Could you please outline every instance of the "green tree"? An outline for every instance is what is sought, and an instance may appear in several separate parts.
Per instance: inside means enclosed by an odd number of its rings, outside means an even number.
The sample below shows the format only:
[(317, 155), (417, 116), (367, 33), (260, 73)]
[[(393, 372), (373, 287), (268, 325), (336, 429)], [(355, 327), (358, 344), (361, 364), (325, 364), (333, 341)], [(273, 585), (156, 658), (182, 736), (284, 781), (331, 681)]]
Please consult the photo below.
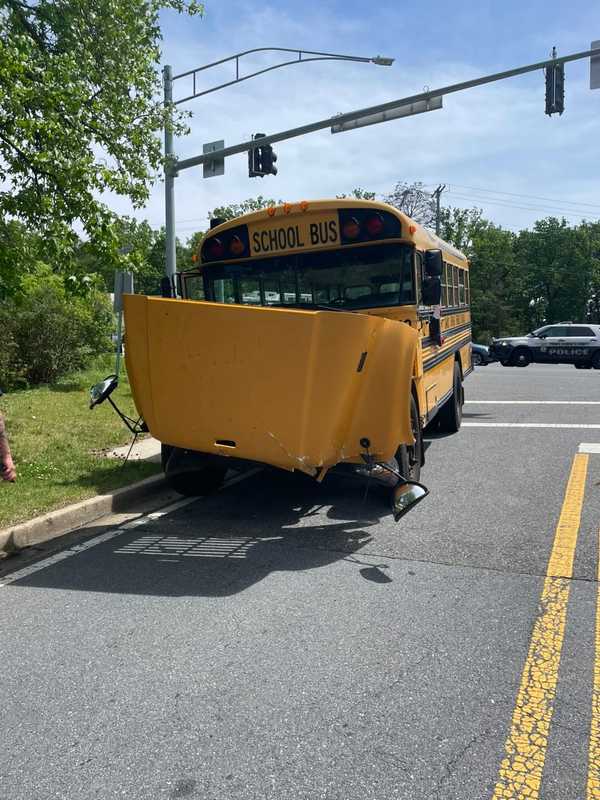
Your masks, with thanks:
[(521, 311), (528, 317), (531, 328), (541, 321), (550, 323), (566, 320), (580, 321), (585, 319), (588, 302), (592, 293), (593, 273), (589, 239), (585, 227), (570, 227), (566, 220), (549, 217), (535, 223), (533, 230), (522, 230), (515, 239), (515, 253), (523, 269), (523, 285), (520, 300)]
[(340, 194), (336, 195), (337, 199), (344, 199), (349, 198), (353, 199), (376, 200), (376, 193), (365, 190), (360, 187), (356, 187), (348, 194)]
[(482, 210), (475, 208), (442, 207), (440, 215), (440, 237), (455, 246), (467, 255), (471, 252), (473, 244), (473, 238), (486, 224), (482, 218)]
[(264, 198), (261, 194), (255, 198), (249, 198), (237, 204), (232, 204), (216, 208), (208, 213), (208, 220), (219, 218), (225, 221), (229, 221), (245, 214), (251, 213), (268, 207), (283, 204), (282, 200), (277, 201), (270, 198)]
[[(99, 197), (107, 190), (129, 198), (137, 208), (146, 201), (152, 179), (162, 160), (158, 133), (169, 117), (159, 100), (160, 76), (158, 69), (160, 39), (159, 13), (162, 8), (191, 13), (200, 12), (202, 7), (192, 0), (97, 0), (92, 5), (75, 0), (0, 0), (0, 93), (0, 184), (0, 219), (18, 219), (42, 234), (48, 251), (62, 254), (63, 262), (71, 258), (78, 244), (72, 225), (81, 224), (91, 244), (107, 260), (119, 262), (119, 245), (111, 225), (112, 215)], [(173, 127), (179, 134), (186, 130), (183, 116), (175, 115)]]
[(471, 311), (474, 340), (486, 343), (493, 337), (521, 333), (523, 318), (521, 298), (523, 293), (522, 286), (523, 277), (521, 267), (515, 255), (515, 235), (511, 232), (479, 218), (469, 234), (471, 241), (466, 253), (470, 260)]

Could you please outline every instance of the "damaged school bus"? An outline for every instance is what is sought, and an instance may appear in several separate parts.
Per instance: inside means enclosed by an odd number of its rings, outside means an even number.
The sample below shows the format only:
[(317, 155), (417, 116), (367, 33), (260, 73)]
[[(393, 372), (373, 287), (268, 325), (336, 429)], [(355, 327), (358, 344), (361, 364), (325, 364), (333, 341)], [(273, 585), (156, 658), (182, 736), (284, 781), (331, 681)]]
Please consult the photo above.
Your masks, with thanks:
[(394, 497), (397, 516), (409, 505), (423, 462), (422, 428), (436, 418), (445, 431), (457, 431), (461, 423), (464, 376), (471, 370), (468, 262), (465, 256), (389, 205), (361, 200), (300, 202), (270, 208), (212, 227), (202, 242), (197, 268), (179, 275), (178, 297), (125, 296), (126, 362), (135, 404), (149, 431), (162, 443), (163, 468), (170, 483), (182, 494), (202, 494), (220, 486), (228, 466), (242, 460), (302, 471), (320, 481), (336, 465), (355, 465), (355, 471), (404, 489)]

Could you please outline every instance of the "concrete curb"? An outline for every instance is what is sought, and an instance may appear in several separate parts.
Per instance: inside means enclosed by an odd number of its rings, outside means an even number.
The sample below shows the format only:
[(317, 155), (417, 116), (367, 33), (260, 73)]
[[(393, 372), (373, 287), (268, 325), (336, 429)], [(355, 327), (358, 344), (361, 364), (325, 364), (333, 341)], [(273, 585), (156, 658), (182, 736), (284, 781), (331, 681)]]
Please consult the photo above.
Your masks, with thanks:
[(112, 512), (123, 511), (134, 501), (162, 490), (166, 487), (164, 475), (160, 474), (104, 495), (98, 495), (30, 520), (0, 530), (0, 557), (4, 554), (13, 553), (23, 548), (48, 541), (63, 535)]

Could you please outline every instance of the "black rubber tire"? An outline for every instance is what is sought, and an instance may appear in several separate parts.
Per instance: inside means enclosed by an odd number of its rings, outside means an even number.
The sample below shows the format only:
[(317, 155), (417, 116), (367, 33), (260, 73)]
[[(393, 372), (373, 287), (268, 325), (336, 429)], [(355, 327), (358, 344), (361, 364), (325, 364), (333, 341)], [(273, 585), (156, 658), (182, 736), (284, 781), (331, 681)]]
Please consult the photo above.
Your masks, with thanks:
[(592, 367), (597, 370), (600, 369), (600, 352), (596, 352), (593, 356), (591, 360), (591, 367)]
[(217, 463), (208, 465), (196, 470), (172, 474), (166, 474), (166, 466), (174, 448), (169, 445), (161, 444), (161, 462), (167, 484), (173, 490), (186, 497), (204, 496), (217, 491), (223, 484), (228, 467)]
[(483, 361), (482, 356), (478, 353), (472, 353), (471, 358), (471, 362), (473, 367), (477, 366), (481, 366), (483, 365)]
[(500, 361), (501, 365), (504, 367), (510, 367), (512, 366), (509, 361)]
[(575, 362), (574, 366), (575, 366), (576, 369), (592, 369), (592, 364), (588, 361), (584, 361), (586, 362)]
[(173, 475), (165, 475), (166, 481), (170, 488), (185, 497), (194, 497), (212, 494), (222, 486), (227, 469), (216, 466), (210, 466), (198, 471), (181, 473)]
[(524, 347), (521, 347), (516, 349), (512, 355), (511, 354), (510, 362), (512, 366), (522, 367), (526, 367), (532, 362), (531, 355), (528, 349)]
[(456, 433), (460, 428), (462, 420), (463, 393), (460, 367), (457, 361), (454, 362), (453, 385), (453, 391), (451, 396), (444, 404), (437, 415), (438, 425), (438, 430), (445, 433)]
[(419, 481), (421, 468), (423, 461), (423, 438), (421, 424), (418, 411), (418, 407), (414, 396), (411, 394), (411, 426), (415, 442), (413, 446), (401, 445), (398, 449), (396, 455), (399, 471), (404, 478), (415, 481)]

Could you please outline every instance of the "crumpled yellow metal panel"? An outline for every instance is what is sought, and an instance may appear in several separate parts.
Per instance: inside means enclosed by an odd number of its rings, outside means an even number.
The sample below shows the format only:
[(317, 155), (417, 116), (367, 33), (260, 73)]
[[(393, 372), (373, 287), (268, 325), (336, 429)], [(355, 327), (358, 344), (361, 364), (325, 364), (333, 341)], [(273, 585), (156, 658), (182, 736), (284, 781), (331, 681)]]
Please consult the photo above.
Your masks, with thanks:
[(365, 314), (217, 304), (131, 295), (124, 297), (127, 367), (135, 403), (154, 437), (168, 444), (198, 451), (253, 460), (290, 470), (297, 469), (313, 475), (342, 461), (361, 462), (361, 437), (371, 440), (370, 452), (379, 459), (391, 459), (400, 443), (411, 443), (410, 396), (418, 333), (405, 323)]

